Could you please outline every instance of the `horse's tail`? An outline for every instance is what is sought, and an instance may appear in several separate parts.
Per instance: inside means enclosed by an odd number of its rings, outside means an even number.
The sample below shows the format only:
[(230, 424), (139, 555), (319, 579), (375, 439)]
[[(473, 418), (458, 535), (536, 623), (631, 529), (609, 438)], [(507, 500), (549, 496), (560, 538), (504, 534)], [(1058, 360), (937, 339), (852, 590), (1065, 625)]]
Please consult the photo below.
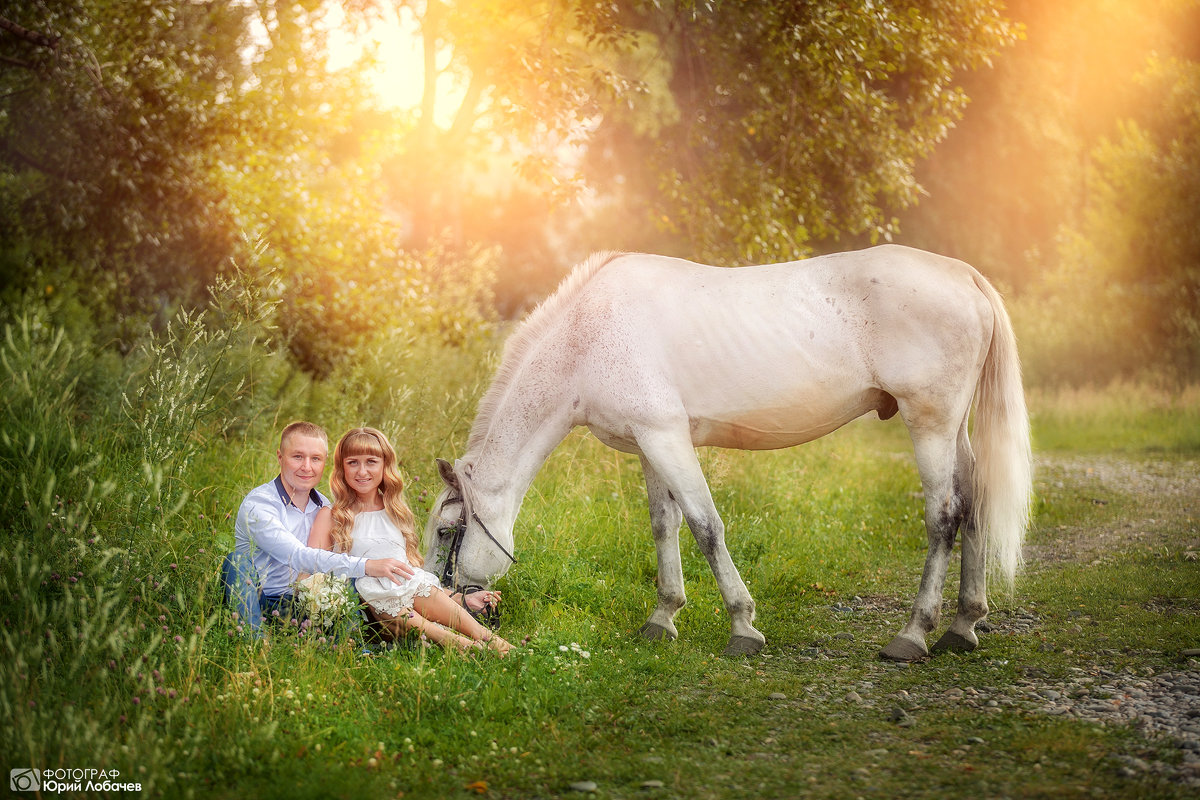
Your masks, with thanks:
[(1022, 544), (1030, 519), (1032, 496), (1032, 457), (1029, 420), (1022, 384), (1020, 364), (1012, 324), (999, 294), (983, 276), (975, 272), (975, 282), (991, 304), (994, 320), (992, 338), (977, 388), (974, 433), (976, 457), (973, 486), (973, 514), (977, 529), (986, 537), (990, 570), (1011, 590), (1016, 572), (1022, 564)]

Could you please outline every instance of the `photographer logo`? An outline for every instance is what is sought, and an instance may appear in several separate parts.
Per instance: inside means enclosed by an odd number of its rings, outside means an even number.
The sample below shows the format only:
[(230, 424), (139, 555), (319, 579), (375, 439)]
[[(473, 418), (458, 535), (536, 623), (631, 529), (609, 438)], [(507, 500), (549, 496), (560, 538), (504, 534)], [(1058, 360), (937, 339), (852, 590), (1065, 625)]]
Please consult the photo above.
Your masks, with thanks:
[(41, 787), (40, 778), (40, 770), (33, 768), (17, 768), (15, 769), (10, 769), (10, 791), (33, 792), (40, 791)]

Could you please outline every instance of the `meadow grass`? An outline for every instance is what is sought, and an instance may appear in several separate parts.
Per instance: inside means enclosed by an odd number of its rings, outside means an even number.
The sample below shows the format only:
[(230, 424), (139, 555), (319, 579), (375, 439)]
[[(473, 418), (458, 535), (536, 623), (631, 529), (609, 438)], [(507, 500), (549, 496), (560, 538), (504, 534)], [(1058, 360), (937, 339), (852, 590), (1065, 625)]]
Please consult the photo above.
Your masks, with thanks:
[[(262, 641), (248, 638), (219, 600), (218, 563), (232, 543), (232, 515), (245, 492), (274, 475), (275, 431), (293, 416), (317, 417), (335, 431), (364, 421), (388, 429), (400, 449), (419, 519), (435, 494), (433, 458), (457, 456), (488, 366), (475, 356), (454, 363), (455, 392), (445, 391), (446, 375), (420, 370), (431, 351), (398, 341), (374, 355), (372, 386), (352, 397), (356, 371), (310, 385), (269, 359), (255, 367), (257, 386), (194, 371), (154, 370), (180, 346), (200, 352), (214, 344), (183, 323), (125, 379), (157, 374), (154, 394), (127, 394), (125, 418), (97, 416), (73, 387), (74, 355), (50, 334), (12, 329), (3, 366), (31, 388), (5, 395), (4, 467), (27, 480), (9, 484), (1, 498), (10, 520), (0, 577), (5, 608), (0, 640), (0, 738), (9, 767), (115, 769), (150, 795), (173, 797), (557, 797), (590, 780), (601, 797), (1187, 796), (1185, 788), (1150, 774), (1126, 777), (1109, 760), (1120, 753), (1177, 762), (1179, 753), (1132, 730), (1073, 723), (1014, 705), (986, 715), (944, 698), (949, 688), (988, 687), (999, 694), (1033, 671), (1051, 681), (1078, 667), (1144, 672), (1181, 668), (1178, 650), (1200, 643), (1198, 615), (1162, 611), (1195, 608), (1200, 580), (1180, 549), (1196, 537), (1196, 521), (1185, 514), (1162, 519), (1153, 550), (1131, 544), (1096, 564), (1068, 560), (1035, 564), (1010, 596), (991, 597), (994, 618), (1029, 611), (1039, 620), (1032, 630), (986, 634), (978, 651), (906, 666), (880, 662), (875, 653), (903, 625), (925, 554), (920, 486), (903, 426), (867, 418), (801, 449), (764, 453), (701, 451), (732, 554), (755, 598), (768, 647), (754, 659), (722, 658), (729, 623), (710, 570), (685, 528), (680, 542), (689, 603), (678, 615), (679, 641), (648, 644), (635, 633), (655, 603), (655, 561), (639, 464), (578, 431), (553, 453), (526, 498), (515, 532), (518, 562), (503, 580), (505, 637), (528, 642), (505, 660), (415, 647), (364, 653), (358, 632), (277, 630)], [(1098, 453), (1195, 465), (1200, 395), (1121, 387), (1112, 393), (1032, 394), (1035, 432), (1042, 455), (1084, 457)], [(1038, 516), (1030, 544), (1053, 544), (1061, 528), (1116, 528), (1143, 500), (1134, 488), (1111, 490), (1099, 504), (1087, 479), (1068, 471), (1038, 482)], [(208, 421), (210, 409), (236, 405), (238, 416)], [(251, 335), (234, 321), (226, 338), (241, 342)], [(913, 724), (896, 724), (898, 708)]]

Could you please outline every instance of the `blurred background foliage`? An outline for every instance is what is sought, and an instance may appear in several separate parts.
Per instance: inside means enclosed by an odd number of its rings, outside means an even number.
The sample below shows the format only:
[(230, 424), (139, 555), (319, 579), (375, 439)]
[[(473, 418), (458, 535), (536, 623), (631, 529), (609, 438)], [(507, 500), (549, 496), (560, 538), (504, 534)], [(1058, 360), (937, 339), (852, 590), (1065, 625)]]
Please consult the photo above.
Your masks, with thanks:
[(79, 348), (125, 359), (180, 311), (204, 307), (210, 286), (242, 266), (275, 304), (264, 347), (281, 349), (296, 372), (323, 381), (365, 355), (380, 335), (462, 348), (542, 299), (573, 264), (595, 249), (646, 250), (730, 265), (789, 259), (885, 241), (912, 244), (969, 260), (1009, 292), (1033, 383), (1101, 383), (1151, 372), (1159, 379), (1187, 382), (1200, 372), (1200, 243), (1198, 167), (1200, 12), (1196, 0), (919, 1), (635, 0), (254, 0), (30, 0), (0, 13), (0, 286), (8, 322), (33, 304)]

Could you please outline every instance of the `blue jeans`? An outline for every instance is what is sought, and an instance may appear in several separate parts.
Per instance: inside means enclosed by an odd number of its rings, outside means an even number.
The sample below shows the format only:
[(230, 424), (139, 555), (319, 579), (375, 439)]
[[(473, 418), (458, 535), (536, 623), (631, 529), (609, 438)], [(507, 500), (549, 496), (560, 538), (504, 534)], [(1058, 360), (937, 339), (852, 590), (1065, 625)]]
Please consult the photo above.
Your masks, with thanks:
[[(264, 618), (271, 620), (276, 616), (273, 612), (278, 611), (278, 619), (285, 622), (293, 618), (303, 621), (305, 615), (296, 602), (296, 597), (290, 593), (279, 595), (266, 595), (260, 590), (261, 580), (249, 554), (235, 550), (223, 560), (221, 571), (224, 602), (237, 612), (239, 619), (256, 635), (261, 635), (261, 628)], [(352, 624), (351, 630), (357, 629), (358, 624)]]
[(260, 579), (250, 555), (244, 552), (234, 551), (224, 558), (221, 568), (221, 575), (224, 602), (238, 614), (239, 619), (255, 633), (261, 628), (262, 618)]

